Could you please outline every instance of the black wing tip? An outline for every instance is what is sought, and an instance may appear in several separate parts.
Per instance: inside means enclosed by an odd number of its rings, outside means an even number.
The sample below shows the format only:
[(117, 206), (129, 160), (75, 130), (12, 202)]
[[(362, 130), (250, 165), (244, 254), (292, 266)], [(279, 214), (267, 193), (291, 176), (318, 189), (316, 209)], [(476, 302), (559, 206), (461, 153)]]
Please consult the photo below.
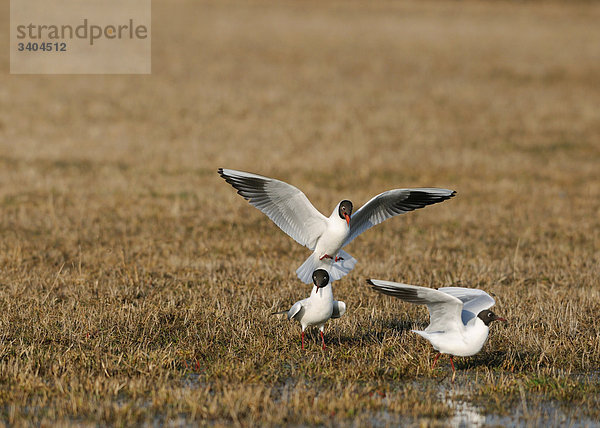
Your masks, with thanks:
[(368, 279), (367, 278), (366, 283), (371, 286), (372, 290), (376, 291), (383, 294), (387, 294), (385, 292), (386, 288), (383, 286), (375, 284), (372, 279)]
[(264, 187), (268, 180), (263, 178), (251, 177), (236, 175), (230, 175), (224, 172), (224, 168), (218, 168), (218, 172), (221, 177), (229, 184), (236, 189), (238, 194), (248, 200), (252, 200), (253, 196), (246, 193), (250, 190), (264, 190)]
[[(234, 170), (227, 168), (223, 168), (221, 167), (217, 169), (218, 174), (225, 179), (241, 179), (245, 178), (245, 177), (234, 174), (229, 174), (225, 173), (225, 169), (227, 169), (231, 171), (236, 172), (244, 173), (244, 171)], [(249, 174), (251, 173), (246, 173)]]
[[(410, 196), (418, 197), (435, 201), (441, 201), (449, 199), (455, 196), (458, 193), (452, 189), (450, 194), (439, 193), (435, 193), (430, 191), (419, 189), (415, 189), (410, 192)], [(446, 190), (451, 190), (449, 189), (443, 189)]]
[(224, 179), (225, 179), (226, 181), (229, 176), (224, 172), (224, 168), (218, 168), (217, 171), (220, 176)]
[(402, 200), (399, 204), (404, 209), (413, 210), (423, 208), (427, 206), (440, 203), (450, 199), (455, 196), (457, 192), (452, 190), (450, 194), (439, 194), (424, 190), (411, 190), (407, 199)]
[(380, 285), (374, 284), (371, 279), (367, 279), (367, 283), (372, 286), (372, 289), (382, 294), (397, 298), (406, 302), (417, 304), (426, 304), (426, 301), (418, 296), (417, 290), (402, 287), (398, 288), (384, 285)]

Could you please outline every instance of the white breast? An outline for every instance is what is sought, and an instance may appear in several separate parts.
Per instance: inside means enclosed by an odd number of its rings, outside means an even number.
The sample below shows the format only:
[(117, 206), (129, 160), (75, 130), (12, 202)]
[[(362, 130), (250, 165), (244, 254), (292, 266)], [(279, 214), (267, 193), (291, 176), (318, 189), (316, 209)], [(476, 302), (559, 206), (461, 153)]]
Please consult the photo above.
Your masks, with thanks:
[(475, 355), (480, 351), (487, 340), (489, 329), (478, 317), (475, 322), (471, 323), (460, 330), (449, 332), (433, 332), (429, 333), (420, 331), (414, 331), (429, 340), (435, 349), (442, 353), (457, 356), (465, 357)]
[(349, 228), (345, 220), (340, 218), (336, 209), (333, 214), (327, 219), (327, 227), (325, 231), (321, 236), (318, 241), (314, 252), (320, 257), (326, 254), (335, 257), (338, 253), (349, 234)]
[(331, 318), (333, 311), (333, 296), (331, 283), (326, 286), (321, 288), (314, 287), (304, 307), (304, 313), (302, 318), (300, 321), (303, 327), (306, 327), (316, 325), (321, 325)]

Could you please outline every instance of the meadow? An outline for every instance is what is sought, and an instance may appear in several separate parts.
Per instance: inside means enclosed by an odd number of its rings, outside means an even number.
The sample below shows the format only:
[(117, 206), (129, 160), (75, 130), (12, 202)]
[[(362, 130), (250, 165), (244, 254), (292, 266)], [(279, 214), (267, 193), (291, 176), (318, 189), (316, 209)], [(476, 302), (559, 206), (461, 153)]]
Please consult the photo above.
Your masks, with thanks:
[[(388, 2), (209, 2), (154, 0), (152, 75), (88, 76), (10, 75), (7, 53), (0, 61), (0, 211), (0, 422), (12, 426), (250, 425), (441, 426), (460, 424), (595, 425), (600, 417), (600, 43), (600, 6), (593, 2), (424, 1)], [(217, 174), (217, 167), (237, 168), (281, 179), (302, 189), (317, 208), (327, 216), (339, 200), (351, 199), (357, 208), (378, 192), (400, 187), (444, 187), (458, 191), (454, 199), (392, 219), (360, 236), (345, 249), (359, 261), (355, 270), (332, 286), (336, 298), (347, 303), (346, 315), (326, 325), (327, 350), (321, 350), (317, 330), (307, 334), (307, 349), (300, 351), (300, 325), (270, 315), (311, 293), (293, 273), (309, 254), (233, 191)], [(484, 289), (496, 298), (495, 312), (509, 320), (507, 326), (493, 325), (487, 345), (474, 357), (456, 359), (457, 377), (453, 386), (447, 357), (430, 369), (434, 351), (428, 343), (408, 330), (428, 322), (427, 310), (376, 294), (365, 284), (368, 277), (434, 287), (454, 285)], [(0, 49), (8, 53), (8, 29), (1, 27)], [(8, 22), (8, 5), (0, 11)]]

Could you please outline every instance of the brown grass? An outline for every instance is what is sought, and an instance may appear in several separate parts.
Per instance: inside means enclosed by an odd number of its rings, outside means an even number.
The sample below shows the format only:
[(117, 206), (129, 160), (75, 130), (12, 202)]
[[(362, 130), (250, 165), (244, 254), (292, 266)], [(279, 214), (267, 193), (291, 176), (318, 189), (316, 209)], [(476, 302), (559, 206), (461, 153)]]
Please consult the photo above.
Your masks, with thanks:
[[(426, 311), (371, 292), (364, 282), (368, 276), (429, 286), (458, 285), (481, 288), (497, 296), (496, 312), (511, 320), (508, 328), (495, 327), (481, 355), (458, 361), (458, 382), (484, 410), (505, 415), (521, 405), (524, 390), (531, 421), (536, 419), (544, 402), (560, 402), (569, 415), (598, 417), (598, 368), (600, 364), (600, 167), (600, 44), (600, 7), (589, 3), (436, 2), (212, 3), (154, 1), (152, 76), (0, 76), (0, 407), (0, 419), (10, 425), (174, 423), (243, 424), (439, 424), (453, 411), (438, 391), (449, 386), (447, 361), (430, 371), (431, 347), (406, 329), (427, 320)], [(217, 167), (239, 168), (277, 177), (302, 188), (317, 208), (328, 214), (337, 201), (349, 197), (358, 207), (376, 193), (395, 187), (433, 186), (457, 189), (455, 199), (390, 221), (358, 238), (347, 250), (360, 261), (352, 273), (334, 285), (334, 294), (349, 305), (346, 316), (326, 326), (327, 351), (321, 352), (316, 334), (309, 335), (307, 351), (299, 351), (299, 326), (268, 315), (309, 294), (293, 273), (308, 254), (242, 199), (216, 175)], [(4, 29), (0, 45), (7, 52)], [(8, 54), (0, 59), (8, 71)]]

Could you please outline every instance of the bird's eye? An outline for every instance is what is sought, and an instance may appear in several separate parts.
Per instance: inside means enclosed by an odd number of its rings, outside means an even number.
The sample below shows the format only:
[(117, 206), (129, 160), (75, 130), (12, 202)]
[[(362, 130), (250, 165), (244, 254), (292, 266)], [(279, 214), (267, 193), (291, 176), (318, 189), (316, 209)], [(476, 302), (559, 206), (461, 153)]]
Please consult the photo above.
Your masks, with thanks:
[(492, 313), (488, 313), (488, 317), (492, 317)]

